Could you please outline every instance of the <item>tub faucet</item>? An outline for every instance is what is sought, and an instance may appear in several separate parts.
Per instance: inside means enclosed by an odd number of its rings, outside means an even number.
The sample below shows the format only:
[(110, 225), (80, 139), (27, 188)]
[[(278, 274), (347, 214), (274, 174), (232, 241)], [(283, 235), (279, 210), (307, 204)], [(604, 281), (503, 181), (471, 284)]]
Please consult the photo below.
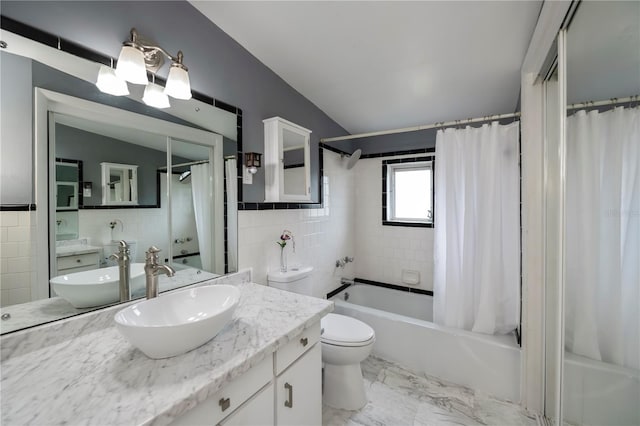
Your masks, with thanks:
[(158, 274), (163, 273), (169, 277), (175, 276), (175, 270), (170, 266), (163, 264), (159, 264), (159, 258), (158, 254), (161, 250), (154, 246), (151, 246), (146, 253), (145, 264), (144, 268), (146, 279), (146, 295), (147, 299), (158, 297)]
[(130, 252), (128, 244), (123, 240), (119, 241), (118, 252), (110, 255), (109, 258), (117, 261), (119, 268), (119, 288), (120, 302), (124, 302), (130, 300)]
[(336, 268), (341, 267), (339, 268), (344, 268), (348, 262), (349, 263), (350, 263), (354, 261), (354, 258), (352, 257), (346, 256), (343, 258), (341, 258), (336, 261)]

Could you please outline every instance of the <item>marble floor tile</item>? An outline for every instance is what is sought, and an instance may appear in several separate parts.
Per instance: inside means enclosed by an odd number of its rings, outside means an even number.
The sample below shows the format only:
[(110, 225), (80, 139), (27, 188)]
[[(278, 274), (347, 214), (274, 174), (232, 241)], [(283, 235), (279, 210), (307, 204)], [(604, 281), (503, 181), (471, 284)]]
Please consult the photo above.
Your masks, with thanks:
[(349, 411), (323, 406), (323, 426), (406, 426), (461, 425), (536, 426), (536, 420), (517, 404), (501, 401), (465, 387), (441, 381), (435, 378), (413, 373), (395, 364), (379, 358), (371, 356), (362, 363), (362, 367), (368, 401), (364, 408), (357, 411)]

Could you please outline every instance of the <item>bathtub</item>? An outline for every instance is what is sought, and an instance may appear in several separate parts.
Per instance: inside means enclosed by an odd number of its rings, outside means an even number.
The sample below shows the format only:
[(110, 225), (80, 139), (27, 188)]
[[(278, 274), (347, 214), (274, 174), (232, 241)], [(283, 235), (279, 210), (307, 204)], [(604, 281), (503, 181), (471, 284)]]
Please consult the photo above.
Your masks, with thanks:
[(201, 259), (199, 253), (195, 253), (189, 254), (184, 255), (174, 256), (172, 266), (178, 269), (185, 269), (189, 268), (202, 269), (202, 264)]
[(591, 359), (565, 351), (564, 366), (564, 387), (563, 416), (566, 421), (573, 424), (598, 425), (640, 425), (640, 371)]
[(364, 284), (354, 284), (330, 298), (335, 302), (335, 312), (362, 320), (375, 330), (376, 340), (372, 354), (397, 363), (408, 369), (488, 393), (501, 399), (516, 402), (520, 402), (520, 350), (514, 335), (493, 336), (440, 326), (433, 323), (433, 300), (432, 296)]

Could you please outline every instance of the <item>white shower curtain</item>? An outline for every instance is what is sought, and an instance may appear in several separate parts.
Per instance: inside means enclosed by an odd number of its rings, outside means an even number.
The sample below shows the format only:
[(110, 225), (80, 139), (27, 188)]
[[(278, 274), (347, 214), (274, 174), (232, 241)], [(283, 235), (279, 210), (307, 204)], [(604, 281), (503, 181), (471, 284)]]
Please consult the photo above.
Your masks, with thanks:
[(490, 125), (486, 124), (479, 128), (449, 129), (438, 131), (436, 141), (435, 187), (434, 321), (442, 325), (490, 334), (503, 334), (513, 331), (519, 323), (520, 295), (519, 159), (519, 123), (500, 125), (496, 121)]
[(237, 253), (238, 249), (237, 244), (237, 164), (235, 159), (227, 159), (225, 163), (226, 189), (227, 201), (227, 250), (228, 256), (227, 258), (229, 271), (237, 271)]
[(211, 165), (208, 163), (191, 166), (191, 176), (193, 201), (200, 255), (203, 270), (208, 271), (212, 271), (213, 263), (213, 228), (212, 230), (213, 219), (212, 202), (213, 198), (212, 193), (213, 189), (211, 171)]
[(566, 209), (566, 235), (565, 344), (568, 351), (594, 359), (632, 368), (640, 369), (640, 121), (640, 108), (626, 109), (621, 107), (601, 113), (580, 111), (567, 118)]

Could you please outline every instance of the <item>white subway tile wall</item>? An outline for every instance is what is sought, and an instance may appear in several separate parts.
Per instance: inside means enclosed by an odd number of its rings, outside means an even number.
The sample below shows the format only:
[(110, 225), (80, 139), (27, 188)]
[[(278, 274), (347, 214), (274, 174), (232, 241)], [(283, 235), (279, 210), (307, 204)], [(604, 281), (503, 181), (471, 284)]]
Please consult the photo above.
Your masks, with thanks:
[[(160, 254), (162, 262), (168, 254), (169, 239), (167, 230), (169, 225), (166, 208), (142, 208), (138, 209), (115, 209), (79, 210), (79, 232), (80, 238), (87, 238), (90, 245), (101, 246), (113, 240), (137, 241), (135, 262), (144, 262), (145, 251), (153, 244), (162, 250)], [(109, 224), (116, 220), (116, 225), (112, 231)], [(112, 253), (104, 253), (104, 256), (108, 256)]]
[[(382, 161), (395, 158), (403, 158), (403, 156), (393, 157), (362, 159), (357, 163), (353, 170), (355, 174), (355, 228), (355, 275), (359, 278), (428, 290), (433, 290), (433, 257), (434, 235), (433, 228), (382, 226)], [(402, 269), (420, 272), (420, 281), (418, 285), (408, 285), (401, 282)]]
[(345, 160), (339, 155), (323, 149), (324, 178), (323, 183), (324, 206), (320, 209), (239, 211), (239, 269), (253, 267), (253, 282), (267, 285), (267, 272), (279, 269), (280, 247), (276, 244), (284, 228), (294, 233), (297, 252), (293, 253), (291, 243), (285, 248), (289, 266), (309, 265), (315, 267), (312, 277), (314, 296), (323, 297), (328, 292), (339, 287), (341, 278), (354, 278), (354, 263), (349, 263), (343, 268), (336, 268), (335, 264), (337, 259), (355, 255), (354, 229), (356, 220), (353, 214), (355, 206), (355, 197), (354, 174), (345, 167)]
[(23, 211), (1, 211), (0, 216), (0, 306), (5, 306), (27, 302), (31, 300), (31, 290), (36, 281), (36, 270), (37, 258), (36, 253), (35, 212)]

